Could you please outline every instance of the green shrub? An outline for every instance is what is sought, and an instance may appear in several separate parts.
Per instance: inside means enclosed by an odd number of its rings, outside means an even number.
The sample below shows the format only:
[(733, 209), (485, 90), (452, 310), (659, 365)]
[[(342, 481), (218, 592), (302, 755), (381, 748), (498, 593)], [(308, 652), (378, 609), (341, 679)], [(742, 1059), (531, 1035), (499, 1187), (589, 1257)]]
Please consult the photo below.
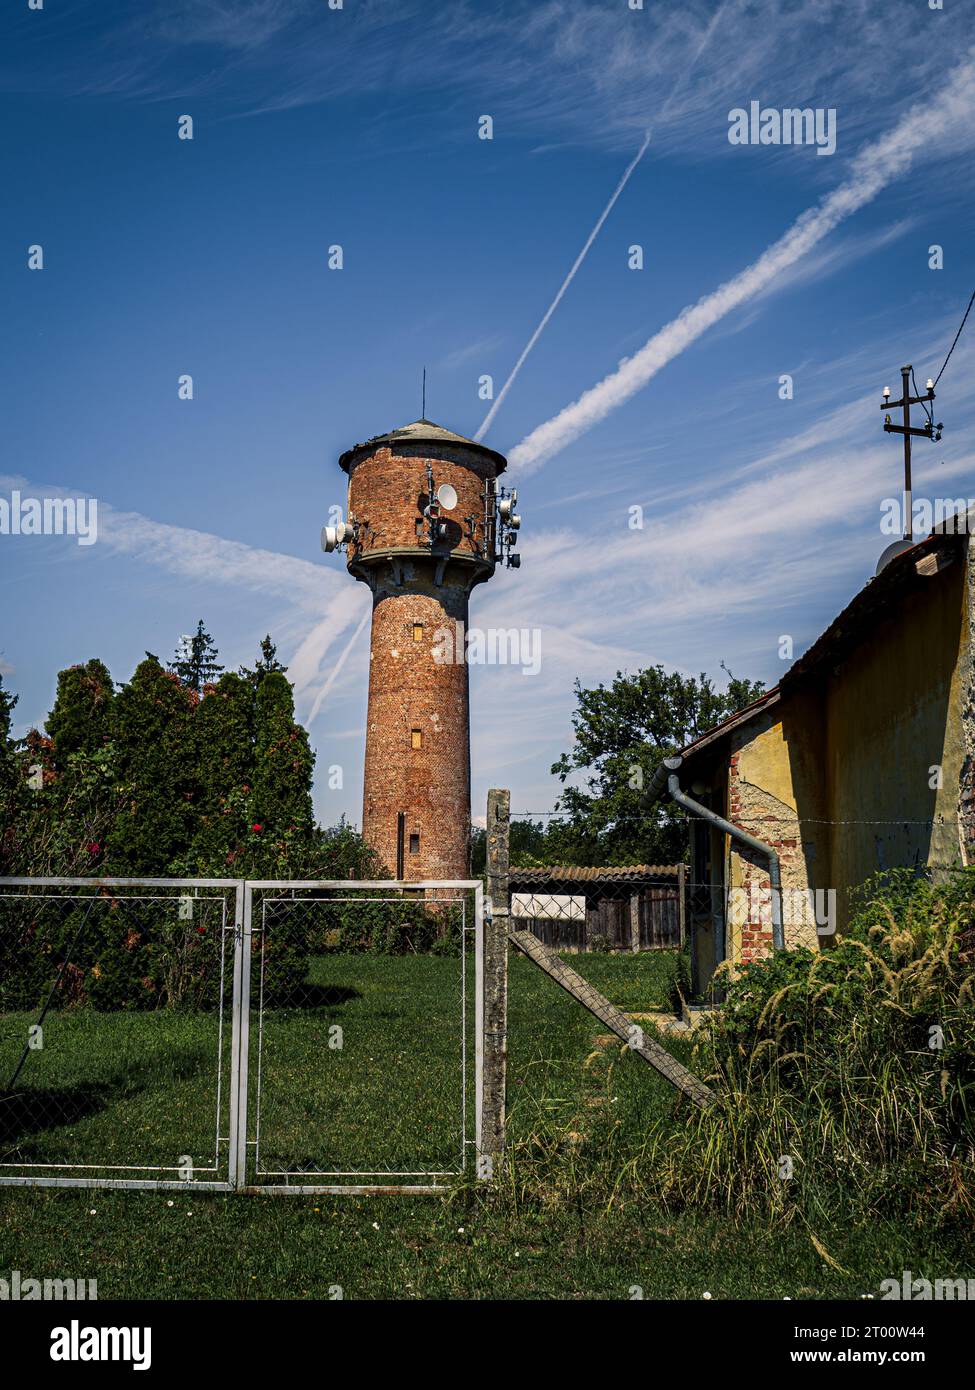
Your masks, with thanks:
[(972, 952), (965, 949), (972, 922), (972, 876), (964, 875), (945, 889), (901, 872), (872, 882), (860, 892), (850, 929), (831, 949), (782, 952), (747, 966), (728, 983), (726, 1000), (697, 1047), (697, 1066), (708, 1071), (719, 1101), (655, 1154), (659, 1189), (674, 1202), (706, 1202), (742, 1211), (756, 1202), (775, 1210), (847, 1202), (864, 1211), (970, 1217), (975, 1211), (975, 1019)]

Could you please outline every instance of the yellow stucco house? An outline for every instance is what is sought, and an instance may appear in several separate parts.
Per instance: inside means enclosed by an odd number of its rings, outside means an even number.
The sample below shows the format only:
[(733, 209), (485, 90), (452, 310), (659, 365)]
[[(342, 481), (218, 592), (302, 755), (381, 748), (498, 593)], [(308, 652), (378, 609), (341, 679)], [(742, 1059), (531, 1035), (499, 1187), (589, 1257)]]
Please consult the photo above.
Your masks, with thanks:
[(849, 891), (879, 870), (906, 865), (942, 874), (969, 862), (975, 840), (973, 789), (975, 735), (972, 642), (975, 613), (975, 548), (967, 534), (936, 533), (896, 555), (861, 591), (774, 688), (670, 759), (658, 775), (692, 818), (689, 925), (695, 986), (705, 992), (718, 962), (745, 963), (776, 946), (821, 946), (843, 929), (849, 910)]

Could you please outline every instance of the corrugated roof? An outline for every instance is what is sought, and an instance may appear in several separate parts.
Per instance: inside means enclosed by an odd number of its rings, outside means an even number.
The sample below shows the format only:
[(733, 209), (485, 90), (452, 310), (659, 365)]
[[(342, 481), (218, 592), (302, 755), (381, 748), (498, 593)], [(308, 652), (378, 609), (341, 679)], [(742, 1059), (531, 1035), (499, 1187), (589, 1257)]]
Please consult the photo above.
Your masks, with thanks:
[(597, 867), (565, 866), (518, 868), (512, 867), (509, 871), (509, 882), (521, 884), (541, 884), (557, 882), (591, 882), (596, 883), (641, 882), (653, 879), (678, 877), (679, 865), (638, 865)]
[(423, 419), (375, 436), (345, 451), (339, 458), (340, 466), (347, 470), (352, 457), (359, 451), (377, 447), (383, 444), (412, 443), (458, 444), (487, 454), (499, 464), (498, 473), (506, 468), (507, 462), (503, 455), (477, 441), (468, 438), (427, 420)]

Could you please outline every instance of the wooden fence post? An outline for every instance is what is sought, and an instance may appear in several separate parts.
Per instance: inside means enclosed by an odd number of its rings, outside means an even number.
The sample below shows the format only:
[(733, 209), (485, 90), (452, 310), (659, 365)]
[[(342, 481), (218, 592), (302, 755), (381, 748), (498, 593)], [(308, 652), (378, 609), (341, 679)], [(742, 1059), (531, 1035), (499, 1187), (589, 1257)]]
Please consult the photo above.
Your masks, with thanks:
[(506, 1071), (508, 963), (510, 791), (492, 789), (488, 791), (486, 837), (487, 900), (485, 906), (484, 939), (484, 965), (483, 1076), (480, 1133), (479, 1176), (493, 1176), (490, 1162), (482, 1172), (483, 1157), (501, 1153), (504, 1147)]

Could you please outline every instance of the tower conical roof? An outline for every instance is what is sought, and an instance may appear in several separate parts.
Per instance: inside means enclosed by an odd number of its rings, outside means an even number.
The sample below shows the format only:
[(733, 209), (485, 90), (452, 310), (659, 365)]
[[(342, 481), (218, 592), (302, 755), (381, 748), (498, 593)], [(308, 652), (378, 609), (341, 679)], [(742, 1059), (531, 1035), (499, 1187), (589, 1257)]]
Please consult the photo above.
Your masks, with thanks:
[(497, 472), (505, 470), (507, 462), (503, 455), (481, 443), (461, 435), (426, 419), (422, 419), (373, 437), (345, 451), (339, 459), (340, 466), (347, 470), (352, 458), (359, 451), (384, 444), (413, 443), (459, 444), (471, 449), (479, 450), (493, 458), (498, 464)]

